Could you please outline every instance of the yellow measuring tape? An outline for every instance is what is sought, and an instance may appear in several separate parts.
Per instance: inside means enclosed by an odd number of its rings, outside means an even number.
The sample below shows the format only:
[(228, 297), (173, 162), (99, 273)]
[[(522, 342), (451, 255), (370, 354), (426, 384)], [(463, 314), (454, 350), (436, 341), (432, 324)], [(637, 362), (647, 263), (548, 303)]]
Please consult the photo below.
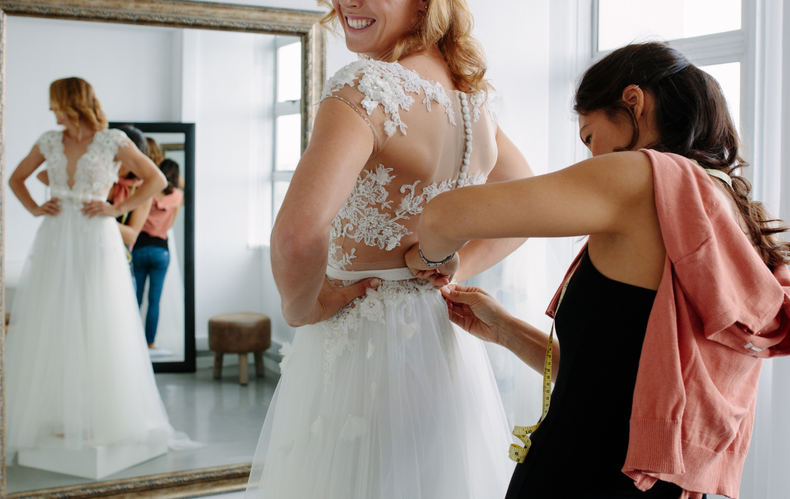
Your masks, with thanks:
[[(510, 459), (518, 463), (523, 463), (528, 453), (531, 446), (531, 442), (529, 435), (536, 431), (547, 415), (550, 406), (551, 392), (552, 357), (553, 349), (554, 321), (553, 320), (544, 361), (543, 379), (542, 412), (539, 421), (535, 425), (529, 426), (515, 426), (512, 434), (524, 443), (524, 447), (512, 443), (509, 449), (509, 455)], [(563, 285), (555, 312), (555, 317), (563, 298), (571, 278), (576, 269), (574, 269), (567, 278)]]

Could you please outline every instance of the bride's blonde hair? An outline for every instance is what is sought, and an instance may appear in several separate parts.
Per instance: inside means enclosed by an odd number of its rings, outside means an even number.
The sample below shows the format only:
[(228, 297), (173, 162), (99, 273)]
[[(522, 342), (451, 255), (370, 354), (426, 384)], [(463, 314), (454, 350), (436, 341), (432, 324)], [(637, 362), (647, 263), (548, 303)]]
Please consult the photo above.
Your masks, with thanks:
[[(467, 92), (480, 90), (488, 92), (492, 87), (484, 77), (487, 69), (484, 52), (481, 45), (472, 35), (473, 17), (465, 0), (429, 0), (426, 12), (411, 31), (400, 38), (390, 52), (382, 59), (386, 62), (393, 62), (428, 49), (433, 46), (438, 46), (450, 70), (452, 81), (458, 89)], [(339, 23), (338, 15), (329, 0), (318, 0), (319, 5), (327, 6), (330, 10), (324, 17), (320, 23), (335, 32)]]
[(77, 77), (71, 77), (53, 81), (50, 86), (50, 99), (75, 123), (78, 129), (81, 122), (88, 122), (95, 132), (107, 128), (108, 124), (105, 114), (91, 85), (86, 81)]

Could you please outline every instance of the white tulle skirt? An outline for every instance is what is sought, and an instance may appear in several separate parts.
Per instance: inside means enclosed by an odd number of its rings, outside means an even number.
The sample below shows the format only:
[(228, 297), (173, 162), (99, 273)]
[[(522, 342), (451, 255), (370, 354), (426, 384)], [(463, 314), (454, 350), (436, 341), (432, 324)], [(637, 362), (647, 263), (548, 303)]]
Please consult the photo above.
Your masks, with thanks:
[(386, 280), (327, 322), (298, 329), (293, 344), (283, 347), (282, 376), (268, 411), (253, 466), (246, 499), (285, 499), (308, 498), (339, 499), (501, 499), (504, 495), (514, 466), (507, 456), (510, 441), (506, 419), (484, 347), (480, 341), (451, 325), (441, 294), (427, 281), (414, 280), (406, 268), (368, 273), (330, 271), (330, 277), (352, 281), (376, 275)]
[(171, 448), (180, 449), (198, 446), (171, 427), (156, 385), (122, 240), (115, 220), (107, 217), (87, 218), (81, 214), (79, 202), (62, 201), (62, 212), (55, 217), (47, 217), (39, 228), (15, 297), (6, 342), (6, 382), (7, 448), (12, 452), (19, 448), (62, 446), (68, 449), (79, 449), (86, 445), (102, 445), (149, 442), (153, 439), (167, 439)]

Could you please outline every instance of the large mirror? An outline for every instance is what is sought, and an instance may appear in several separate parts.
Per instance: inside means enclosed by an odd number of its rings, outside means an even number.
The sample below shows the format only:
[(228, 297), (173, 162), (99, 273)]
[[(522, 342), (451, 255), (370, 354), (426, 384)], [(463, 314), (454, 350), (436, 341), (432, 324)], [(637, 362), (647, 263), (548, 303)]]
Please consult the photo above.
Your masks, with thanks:
[[(137, 244), (131, 249), (134, 285), (146, 334), (146, 341), (154, 345), (148, 351), (155, 373), (172, 372), (194, 372), (196, 368), (195, 327), (194, 251), (195, 125), (191, 123), (163, 123), (136, 122), (132, 123), (109, 123), (109, 127), (125, 130), (132, 126), (141, 132), (146, 141), (148, 155), (167, 172), (177, 178), (177, 185), (173, 191), (178, 199), (171, 225), (168, 227), (165, 240), (168, 258), (163, 277), (135, 260), (135, 248), (141, 246)], [(151, 240), (146, 231), (147, 220), (141, 231), (143, 247)], [(159, 205), (167, 199), (163, 192), (151, 202)], [(152, 301), (158, 304), (156, 308), (151, 306)]]
[[(0, 311), (6, 318), (6, 333), (0, 336), (0, 353), (4, 353), (0, 400), (4, 400), (1, 497), (84, 497), (119, 494), (147, 494), (166, 486), (170, 498), (243, 489), (266, 411), (277, 382), (277, 354), (249, 351), (249, 363), (257, 366), (247, 374), (247, 354), (228, 353), (220, 372), (214, 367), (217, 355), (209, 344), (209, 321), (228, 314), (265, 313), (276, 308), (259, 276), (250, 275), (249, 268), (262, 269), (263, 250), (258, 248), (310, 133), (310, 126), (324, 78), (324, 43), (319, 21), (322, 13), (182, 1), (121, 1), (54, 0), (33, 2), (0, 2), (2, 116), (2, 252)], [(90, 83), (105, 112), (110, 129), (134, 127), (162, 153), (157, 166), (176, 165), (175, 189), (154, 196), (153, 206), (165, 205), (165, 196), (181, 196), (164, 229), (148, 218), (140, 232), (142, 239), (159, 241), (169, 256), (163, 280), (137, 270), (134, 255), (152, 243), (129, 246), (130, 268), (117, 281), (141, 287), (137, 296), (128, 293), (147, 344), (147, 367), (155, 372), (151, 386), (164, 405), (164, 421), (178, 438), (150, 425), (143, 441), (96, 441), (84, 430), (76, 434), (53, 419), (36, 428), (25, 447), (12, 446), (20, 441), (9, 405), (21, 371), (10, 370), (16, 359), (55, 360), (41, 363), (71, 372), (67, 351), (37, 353), (23, 352), (11, 335), (22, 335), (15, 306), (23, 300), (33, 253), (45, 217), (34, 217), (12, 193), (7, 180), (44, 132), (62, 130), (50, 109), (49, 84), (57, 79), (77, 76)], [(47, 160), (24, 184), (39, 205), (55, 195), (41, 175), (53, 160), (42, 151)], [(156, 327), (150, 331), (152, 301), (158, 300)], [(93, 353), (108, 366), (116, 363), (110, 354)], [(46, 336), (59, 333), (53, 326), (37, 348), (50, 349)], [(124, 328), (109, 325), (108, 336)], [(87, 356), (81, 365), (90, 367), (93, 357)]]

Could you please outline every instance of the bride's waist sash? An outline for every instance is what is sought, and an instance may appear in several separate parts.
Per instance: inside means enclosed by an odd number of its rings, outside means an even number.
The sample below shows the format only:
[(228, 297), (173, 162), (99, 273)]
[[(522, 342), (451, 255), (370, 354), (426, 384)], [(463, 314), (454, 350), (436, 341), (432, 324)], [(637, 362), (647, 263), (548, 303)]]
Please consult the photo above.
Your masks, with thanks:
[(356, 281), (375, 277), (387, 281), (394, 281), (411, 280), (416, 278), (407, 267), (387, 269), (352, 271), (342, 270), (327, 266), (326, 274), (331, 280)]
[(74, 192), (69, 189), (53, 187), (51, 191), (50, 197), (59, 199), (61, 205), (69, 205), (82, 207), (82, 202), (99, 201), (106, 201), (106, 195), (103, 199), (102, 197), (85, 193)]
[[(382, 280), (381, 284), (375, 289), (367, 289), (365, 294), (357, 298), (338, 312), (338, 314), (322, 323), (331, 333), (332, 337), (339, 335), (346, 336), (350, 329), (356, 330), (362, 318), (375, 322), (385, 324), (387, 310), (391, 307), (411, 307), (412, 300), (423, 296), (429, 293), (433, 293), (440, 296), (438, 291), (430, 281), (413, 276), (407, 267), (386, 269), (354, 271), (348, 271), (327, 267), (326, 275), (329, 279), (342, 281), (346, 285), (365, 279), (376, 277)], [(433, 306), (445, 308), (443, 301), (433, 302)], [(411, 335), (415, 331), (404, 325), (408, 329), (407, 334)]]

